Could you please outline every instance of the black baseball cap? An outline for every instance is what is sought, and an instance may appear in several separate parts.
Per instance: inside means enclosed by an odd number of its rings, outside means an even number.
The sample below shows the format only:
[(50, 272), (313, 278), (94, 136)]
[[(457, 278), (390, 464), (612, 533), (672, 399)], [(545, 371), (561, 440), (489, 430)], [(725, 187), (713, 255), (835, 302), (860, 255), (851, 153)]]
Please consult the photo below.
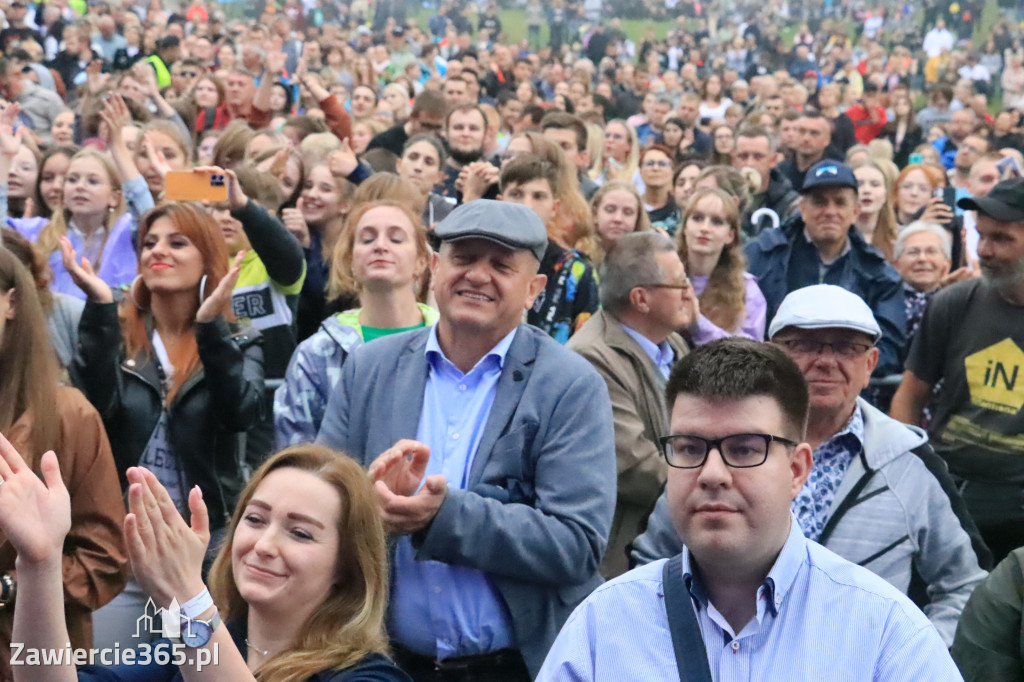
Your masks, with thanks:
[(858, 190), (858, 182), (851, 168), (844, 163), (832, 160), (823, 160), (813, 165), (807, 172), (800, 193), (804, 194), (816, 189), (826, 187), (847, 187)]
[(1017, 178), (1002, 181), (994, 186), (987, 196), (962, 198), (957, 202), (957, 206), (966, 210), (973, 210), (1003, 222), (1015, 222), (1024, 221), (1024, 178)]

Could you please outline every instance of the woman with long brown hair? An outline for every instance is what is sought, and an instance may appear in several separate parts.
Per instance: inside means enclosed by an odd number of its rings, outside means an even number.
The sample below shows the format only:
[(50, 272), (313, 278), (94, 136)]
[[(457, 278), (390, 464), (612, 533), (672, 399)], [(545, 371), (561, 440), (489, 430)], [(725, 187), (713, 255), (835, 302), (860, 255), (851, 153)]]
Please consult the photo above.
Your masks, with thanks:
[[(71, 493), (70, 530), (63, 543), (60, 560), (66, 603), (66, 623), (72, 647), (92, 646), (92, 611), (110, 601), (123, 588), (127, 575), (127, 559), (120, 529), (124, 510), (110, 446), (99, 414), (77, 389), (58, 386), (58, 362), (50, 350), (45, 317), (31, 273), (12, 252), (0, 246), (0, 429), (24, 454), (27, 468), (37, 473), (45, 451), (57, 451), (65, 485)], [(0, 660), (0, 680), (12, 677), (9, 665), (14, 587), (17, 582), (16, 549), (6, 542), (0, 545)], [(23, 602), (27, 610), (35, 607), (29, 602)]]
[(718, 338), (740, 336), (762, 341), (765, 333), (767, 305), (754, 277), (746, 271), (746, 262), (741, 245), (740, 214), (734, 198), (723, 190), (715, 188), (697, 188), (685, 209), (682, 227), (677, 233), (679, 253), (700, 302), (700, 317), (690, 330), (691, 341), (698, 346)]
[(893, 186), (897, 172), (893, 163), (869, 159), (854, 166), (854, 173), (858, 182), (858, 197), (859, 211), (856, 225), (867, 243), (879, 249), (888, 261), (893, 261), (893, 251), (898, 232), (895, 213), (893, 209)]
[[(323, 447), (305, 444), (276, 453), (257, 470), (242, 492), (206, 589), (200, 568), (210, 540), (206, 506), (199, 490), (190, 491), (191, 528), (177, 512), (166, 490), (151, 472), (140, 467), (130, 470), (129, 514), (124, 523), (134, 571), (159, 609), (182, 604), (182, 630), (163, 642), (185, 661), (143, 664), (112, 670), (89, 666), (76, 670), (70, 661), (16, 669), (15, 681), (127, 680), (153, 682), (224, 680), (239, 682), (410, 682), (410, 678), (387, 658), (388, 643), (384, 627), (388, 589), (387, 546), (374, 490), (364, 470), (352, 459)], [(51, 455), (43, 460), (43, 481), (29, 471), (16, 450), (0, 436), (0, 472), (6, 489), (0, 492), (0, 527), (25, 559), (18, 564), (25, 577), (25, 597), (39, 608), (16, 612), (15, 634), (28, 648), (64, 650), (67, 634), (60, 617), (62, 597), (59, 580), (60, 549), (67, 526), (67, 493), (61, 483), (57, 462)]]
[[(238, 435), (252, 428), (260, 414), (264, 389), (262, 351), (254, 330), (232, 326), (231, 296), (245, 252), (240, 252), (231, 264), (222, 232), (212, 217), (195, 204), (174, 203), (159, 206), (146, 214), (139, 227), (139, 275), (118, 305), (109, 286), (84, 262), (79, 266), (69, 240), (62, 241), (65, 266), (88, 297), (80, 326), (79, 352), (71, 368), (71, 377), (103, 415), (124, 486), (127, 468), (139, 465), (152, 467), (180, 509), (184, 509), (189, 488), (198, 485), (210, 509), (213, 532), (223, 530), (244, 474)], [(130, 634), (124, 631), (138, 616), (145, 599), (134, 583), (110, 607), (107, 642), (126, 641)]]

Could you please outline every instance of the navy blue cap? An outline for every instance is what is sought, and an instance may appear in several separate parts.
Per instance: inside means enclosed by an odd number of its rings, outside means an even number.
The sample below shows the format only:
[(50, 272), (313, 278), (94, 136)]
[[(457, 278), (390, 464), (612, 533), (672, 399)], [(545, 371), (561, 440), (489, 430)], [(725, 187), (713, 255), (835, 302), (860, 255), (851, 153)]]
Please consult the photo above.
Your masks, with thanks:
[(801, 193), (807, 193), (815, 189), (826, 187), (847, 187), (858, 190), (858, 182), (851, 168), (842, 162), (831, 160), (824, 160), (815, 164), (807, 171)]

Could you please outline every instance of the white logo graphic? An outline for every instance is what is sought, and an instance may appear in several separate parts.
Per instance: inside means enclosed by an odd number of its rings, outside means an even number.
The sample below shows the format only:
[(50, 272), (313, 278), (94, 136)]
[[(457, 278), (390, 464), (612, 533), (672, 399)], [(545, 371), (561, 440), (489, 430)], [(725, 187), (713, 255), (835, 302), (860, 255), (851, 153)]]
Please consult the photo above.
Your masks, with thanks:
[(167, 609), (157, 607), (150, 597), (145, 608), (144, 614), (137, 619), (135, 638), (143, 637), (148, 633), (173, 639), (181, 638), (181, 613), (178, 601), (175, 597)]

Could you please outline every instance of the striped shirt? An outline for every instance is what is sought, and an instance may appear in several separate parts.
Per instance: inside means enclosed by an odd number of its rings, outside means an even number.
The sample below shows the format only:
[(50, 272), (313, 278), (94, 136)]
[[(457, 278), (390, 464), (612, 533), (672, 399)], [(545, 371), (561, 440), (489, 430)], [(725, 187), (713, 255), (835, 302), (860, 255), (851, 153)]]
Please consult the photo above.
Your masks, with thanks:
[[(691, 568), (689, 552), (684, 549), (682, 568), (701, 630), (714, 681), (789, 682), (828, 680), (934, 682), (963, 680), (936, 630), (921, 611), (906, 597), (882, 579), (803, 537), (794, 518), (787, 542), (757, 593), (756, 615), (737, 635), (707, 598)], [(679, 679), (664, 603), (663, 560), (637, 568), (598, 588), (574, 611), (557, 638), (537, 678), (537, 682), (652, 680), (665, 681)]]

